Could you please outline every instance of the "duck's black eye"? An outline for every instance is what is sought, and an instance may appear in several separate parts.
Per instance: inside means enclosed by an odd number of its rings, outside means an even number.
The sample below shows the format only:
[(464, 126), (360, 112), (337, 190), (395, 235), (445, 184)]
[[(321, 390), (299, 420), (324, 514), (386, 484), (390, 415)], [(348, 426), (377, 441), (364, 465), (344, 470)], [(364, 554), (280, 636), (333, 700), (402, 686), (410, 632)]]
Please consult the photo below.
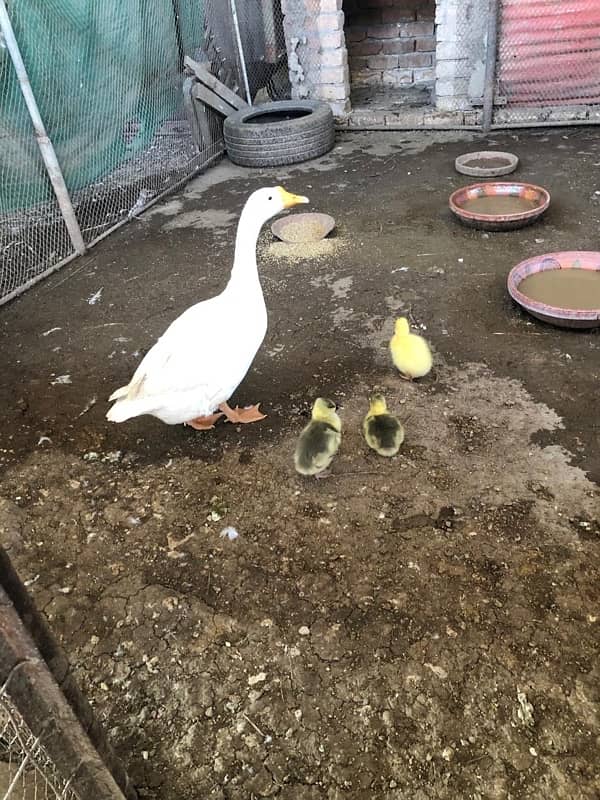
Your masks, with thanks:
[(270, 201), (273, 199), (272, 196), (269, 196), (268, 199)]

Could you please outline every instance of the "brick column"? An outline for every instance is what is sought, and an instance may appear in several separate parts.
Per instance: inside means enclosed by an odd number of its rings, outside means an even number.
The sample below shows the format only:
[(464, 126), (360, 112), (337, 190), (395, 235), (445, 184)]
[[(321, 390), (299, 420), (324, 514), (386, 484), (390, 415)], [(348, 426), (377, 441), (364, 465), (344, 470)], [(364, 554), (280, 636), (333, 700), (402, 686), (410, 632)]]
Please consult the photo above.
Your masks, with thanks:
[(328, 102), (337, 118), (344, 118), (350, 110), (350, 83), (347, 53), (344, 34), (344, 15), (342, 11), (342, 0), (282, 0), (283, 22), (288, 58), (289, 77), (292, 88), (292, 97), (318, 99)]

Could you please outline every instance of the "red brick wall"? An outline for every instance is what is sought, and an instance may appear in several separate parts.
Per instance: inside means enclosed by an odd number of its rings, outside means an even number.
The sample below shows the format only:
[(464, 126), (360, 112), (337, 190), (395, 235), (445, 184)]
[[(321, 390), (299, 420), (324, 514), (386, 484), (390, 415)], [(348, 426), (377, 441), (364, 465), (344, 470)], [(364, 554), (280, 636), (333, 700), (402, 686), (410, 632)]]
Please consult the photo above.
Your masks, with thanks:
[(434, 30), (435, 0), (344, 0), (343, 7), (345, 14), (345, 32), (348, 51), (352, 86), (381, 86), (393, 87), (431, 83), (435, 78), (435, 39)]

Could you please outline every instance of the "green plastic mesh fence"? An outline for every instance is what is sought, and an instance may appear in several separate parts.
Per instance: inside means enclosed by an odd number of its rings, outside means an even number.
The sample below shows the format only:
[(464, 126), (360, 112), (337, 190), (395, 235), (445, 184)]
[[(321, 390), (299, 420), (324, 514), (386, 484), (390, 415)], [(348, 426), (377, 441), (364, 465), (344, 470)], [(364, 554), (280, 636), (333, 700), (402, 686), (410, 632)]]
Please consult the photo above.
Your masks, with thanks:
[[(216, 70), (222, 61), (232, 65), (231, 83), (237, 82), (236, 55), (216, 37), (206, 17), (225, 18), (218, 0), (100, 0), (5, 0), (8, 15), (45, 128), (56, 152), (85, 244), (90, 244), (190, 175), (223, 151), (221, 120), (211, 116), (211, 136), (200, 143), (192, 136), (183, 97), (184, 55), (212, 60)], [(0, 34), (0, 302), (18, 293), (72, 255), (74, 251), (38, 147), (33, 128), (6, 42)]]
[[(223, 152), (222, 120), (216, 112), (208, 110), (208, 125), (199, 136), (193, 101), (185, 98), (184, 56), (209, 64), (213, 74), (232, 89), (245, 96), (245, 73), (253, 102), (290, 95), (280, 0), (95, 0), (0, 0), (4, 2), (42, 119), (57, 156), (85, 245), (90, 245)], [(73, 255), (74, 249), (42, 159), (9, 50), (0, 35), (0, 302), (13, 297)], [(234, 3), (239, 24), (239, 42), (235, 27)]]
[[(180, 53), (172, 0), (154, 0), (151, 15), (144, 0), (89, 2), (78, 0), (49, 0), (39, 5), (21, 0), (9, 6), (12, 22), (40, 110), (55, 147), (69, 190), (74, 191), (97, 179), (145, 148), (155, 135), (157, 128), (177, 110), (179, 99), (173, 91), (180, 72)], [(37, 201), (51, 199), (51, 189), (37, 154), (35, 141), (29, 134), (32, 126), (23, 101), (15, 102), (20, 94), (7, 51), (3, 49), (0, 62), (1, 78), (5, 91), (0, 108), (3, 139), (11, 144), (0, 152), (1, 167), (5, 177), (2, 185), (1, 210), (22, 208), (24, 195)], [(185, 25), (186, 39), (192, 39), (202, 26), (198, 5), (187, 0), (182, 6), (182, 16), (196, 17), (195, 25)]]

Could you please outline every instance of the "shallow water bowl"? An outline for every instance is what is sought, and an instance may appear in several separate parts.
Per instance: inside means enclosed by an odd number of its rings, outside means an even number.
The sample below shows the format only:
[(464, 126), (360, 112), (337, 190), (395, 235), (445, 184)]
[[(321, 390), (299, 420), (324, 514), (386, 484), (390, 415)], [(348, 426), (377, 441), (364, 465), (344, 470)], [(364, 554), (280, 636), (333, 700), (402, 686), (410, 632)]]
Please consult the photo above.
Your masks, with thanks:
[(471, 153), (464, 154), (455, 159), (455, 168), (459, 173), (474, 177), (495, 177), (505, 175), (513, 172), (516, 168), (519, 162), (518, 157), (512, 153), (496, 151), (479, 151)]
[(335, 219), (329, 215), (321, 213), (300, 213), (288, 215), (275, 221), (271, 227), (272, 233), (281, 241), (292, 244), (317, 242), (325, 238), (335, 228)]
[[(507, 281), (508, 292), (514, 300), (536, 318), (560, 327), (575, 328), (589, 328), (600, 327), (600, 252), (590, 251), (567, 251), (551, 253), (533, 257), (519, 263), (510, 271)], [(551, 277), (552, 284), (545, 280), (545, 285), (541, 283), (540, 273), (557, 273)], [(590, 302), (595, 308), (582, 308), (578, 306), (587, 304), (581, 298), (591, 298)], [(560, 300), (560, 305), (555, 304), (555, 297)], [(536, 299), (529, 295), (535, 295)]]
[(467, 226), (491, 231), (506, 231), (521, 228), (534, 222), (546, 211), (550, 202), (550, 194), (541, 187), (526, 183), (504, 182), (489, 182), (473, 184), (457, 190), (450, 196), (449, 203), (451, 211)]

